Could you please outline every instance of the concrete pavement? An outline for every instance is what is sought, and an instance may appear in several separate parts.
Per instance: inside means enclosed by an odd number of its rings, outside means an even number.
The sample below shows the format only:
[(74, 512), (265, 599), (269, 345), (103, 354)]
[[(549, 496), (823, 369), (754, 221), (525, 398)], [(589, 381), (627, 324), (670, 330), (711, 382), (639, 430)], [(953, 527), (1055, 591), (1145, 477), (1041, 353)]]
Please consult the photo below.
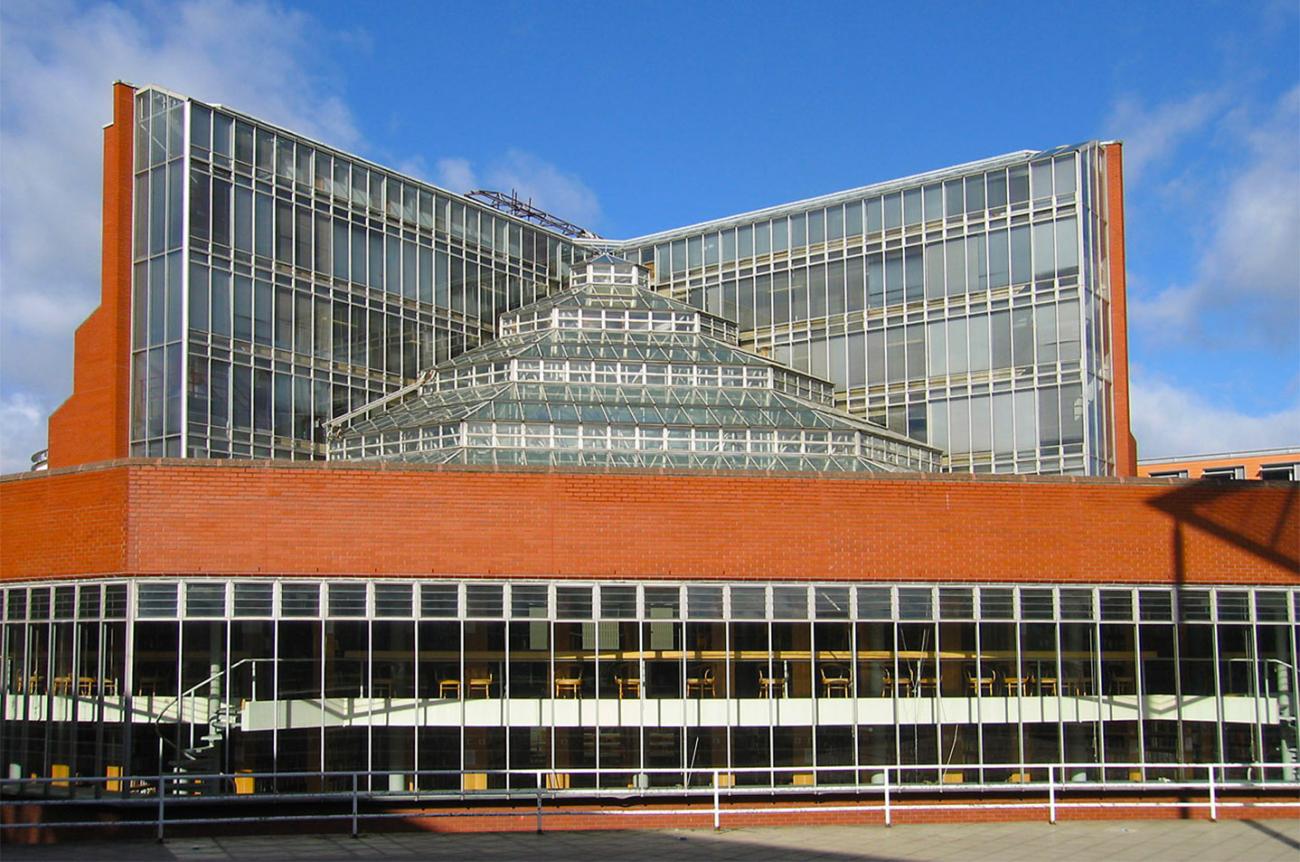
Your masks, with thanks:
[(216, 862), (375, 860), (442, 860), (572, 862), (577, 859), (694, 860), (866, 860), (870, 862), (931, 862), (935, 860), (985, 860), (989, 862), (1061, 862), (1103, 860), (1126, 862), (1187, 859), (1205, 862), (1236, 860), (1294, 862), (1300, 858), (1300, 819), (1248, 821), (1149, 821), (967, 824), (876, 826), (794, 826), (723, 830), (611, 831), (477, 834), (371, 833), (354, 840), (347, 836), (314, 834), (170, 839), (164, 844), (143, 840), (91, 841), (39, 847), (3, 846), (0, 855), (6, 862), (70, 860)]

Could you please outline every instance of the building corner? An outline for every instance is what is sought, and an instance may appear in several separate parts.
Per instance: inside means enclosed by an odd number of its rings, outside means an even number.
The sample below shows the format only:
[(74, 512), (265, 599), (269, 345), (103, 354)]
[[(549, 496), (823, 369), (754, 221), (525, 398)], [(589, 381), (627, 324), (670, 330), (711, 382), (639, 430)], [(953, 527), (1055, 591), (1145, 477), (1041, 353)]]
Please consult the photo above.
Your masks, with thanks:
[(48, 465), (53, 468), (124, 457), (129, 453), (132, 193), (134, 87), (119, 81), (113, 87), (113, 122), (104, 128), (101, 303), (76, 330), (74, 344), (73, 393), (51, 414), (48, 424)]
[(1110, 298), (1114, 446), (1116, 475), (1123, 477), (1137, 477), (1137, 444), (1131, 430), (1127, 322), (1125, 230), (1122, 143), (1117, 141), (1103, 144), (1106, 166), (1108, 255)]

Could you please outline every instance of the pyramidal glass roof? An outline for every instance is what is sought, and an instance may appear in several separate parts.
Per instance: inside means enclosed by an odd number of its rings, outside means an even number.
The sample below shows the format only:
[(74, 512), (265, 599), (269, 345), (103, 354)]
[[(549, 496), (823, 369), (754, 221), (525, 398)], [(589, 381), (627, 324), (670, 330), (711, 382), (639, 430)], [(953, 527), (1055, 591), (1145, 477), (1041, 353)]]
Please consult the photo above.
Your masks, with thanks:
[(832, 384), (739, 348), (735, 324), (650, 290), (648, 270), (607, 253), (575, 266), (568, 289), (501, 316), (497, 338), (428, 370), (416, 383), (327, 423), (330, 459), (377, 459), (435, 463), (822, 471), (938, 470), (939, 450), (857, 419), (834, 406)]

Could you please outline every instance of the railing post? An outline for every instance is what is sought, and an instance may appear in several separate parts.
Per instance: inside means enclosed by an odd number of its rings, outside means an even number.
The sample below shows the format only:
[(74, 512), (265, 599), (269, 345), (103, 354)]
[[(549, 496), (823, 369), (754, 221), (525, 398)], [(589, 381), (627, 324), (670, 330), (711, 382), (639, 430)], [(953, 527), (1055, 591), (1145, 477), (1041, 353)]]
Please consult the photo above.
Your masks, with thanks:
[(884, 792), (884, 820), (886, 828), (892, 826), (892, 816), (890, 792), (889, 767), (884, 767), (883, 772), (884, 778), (883, 782)]
[(543, 782), (543, 774), (539, 771), (536, 775), (536, 834), (543, 834), (543, 811), (542, 804)]
[(359, 837), (358, 796), (358, 773), (353, 772), (351, 776), (352, 782), (352, 796), (351, 803), (352, 807), (351, 832), (351, 837), (355, 839)]
[(1207, 766), (1209, 794), (1209, 814), (1211, 822), (1217, 822), (1217, 806), (1215, 782), (1215, 766), (1212, 764)]
[(713, 827), (715, 831), (720, 829), (720, 776), (718, 770), (714, 770), (713, 775)]
[(164, 808), (166, 784), (166, 776), (159, 774), (157, 793), (158, 798), (156, 836), (158, 843), (164, 843), (164, 822), (165, 812)]
[(1047, 766), (1047, 773), (1049, 800), (1049, 823), (1054, 825), (1057, 821), (1056, 802), (1054, 774), (1054, 766)]

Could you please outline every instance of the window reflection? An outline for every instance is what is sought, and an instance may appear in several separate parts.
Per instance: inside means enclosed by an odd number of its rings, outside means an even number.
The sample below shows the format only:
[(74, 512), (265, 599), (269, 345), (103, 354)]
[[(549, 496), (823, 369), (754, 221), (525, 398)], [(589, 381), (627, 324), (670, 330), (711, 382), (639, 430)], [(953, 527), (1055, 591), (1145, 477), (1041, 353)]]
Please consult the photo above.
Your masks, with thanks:
[(682, 654), (683, 624), (675, 621), (660, 620), (642, 624), (642, 651), (645, 675), (643, 683), (647, 696), (655, 698), (681, 698), (682, 689)]
[[(297, 581), (273, 589), (265, 582), (180, 591), (163, 582), (141, 591), (134, 606), (151, 618), (128, 621), (125, 601), (61, 589), (10, 588), (4, 595), (2, 752), (7, 761), (47, 776), (56, 766), (86, 774), (112, 766), (152, 774), (217, 736), (209, 764), (262, 771), (375, 770), (371, 790), (532, 788), (541, 770), (550, 789), (668, 787), (713, 781), (762, 787), (871, 782), (873, 765), (907, 766), (891, 779), (939, 784), (1042, 780), (1048, 765), (1069, 763), (1066, 780), (1189, 780), (1201, 775), (1186, 765), (1226, 760), (1226, 777), (1282, 780), (1297, 740), (1286, 713), (1296, 688), (1292, 595), (1257, 602), (1247, 591), (1205, 592), (1176, 605), (1168, 591), (1102, 592), (1099, 605), (1091, 589), (862, 587), (853, 598), (832, 588), (699, 585), (687, 610), (707, 617), (682, 621), (679, 587), (611, 589), (597, 620), (590, 587), (566, 593), (560, 620), (550, 611), (546, 585), (536, 595), (494, 587), (474, 594), (474, 610), (512, 618), (459, 620), (458, 585), (415, 593), (390, 584), (369, 593)], [(332, 786), (329, 781), (286, 777), (257, 783), (258, 792)], [(128, 697), (135, 715), (153, 717), (160, 732), (147, 734), (117, 718)], [(212, 733), (212, 718), (228, 708), (239, 720)], [(230, 595), (233, 618), (216, 617)], [(1174, 623), (1175, 606), (1193, 619)]]

